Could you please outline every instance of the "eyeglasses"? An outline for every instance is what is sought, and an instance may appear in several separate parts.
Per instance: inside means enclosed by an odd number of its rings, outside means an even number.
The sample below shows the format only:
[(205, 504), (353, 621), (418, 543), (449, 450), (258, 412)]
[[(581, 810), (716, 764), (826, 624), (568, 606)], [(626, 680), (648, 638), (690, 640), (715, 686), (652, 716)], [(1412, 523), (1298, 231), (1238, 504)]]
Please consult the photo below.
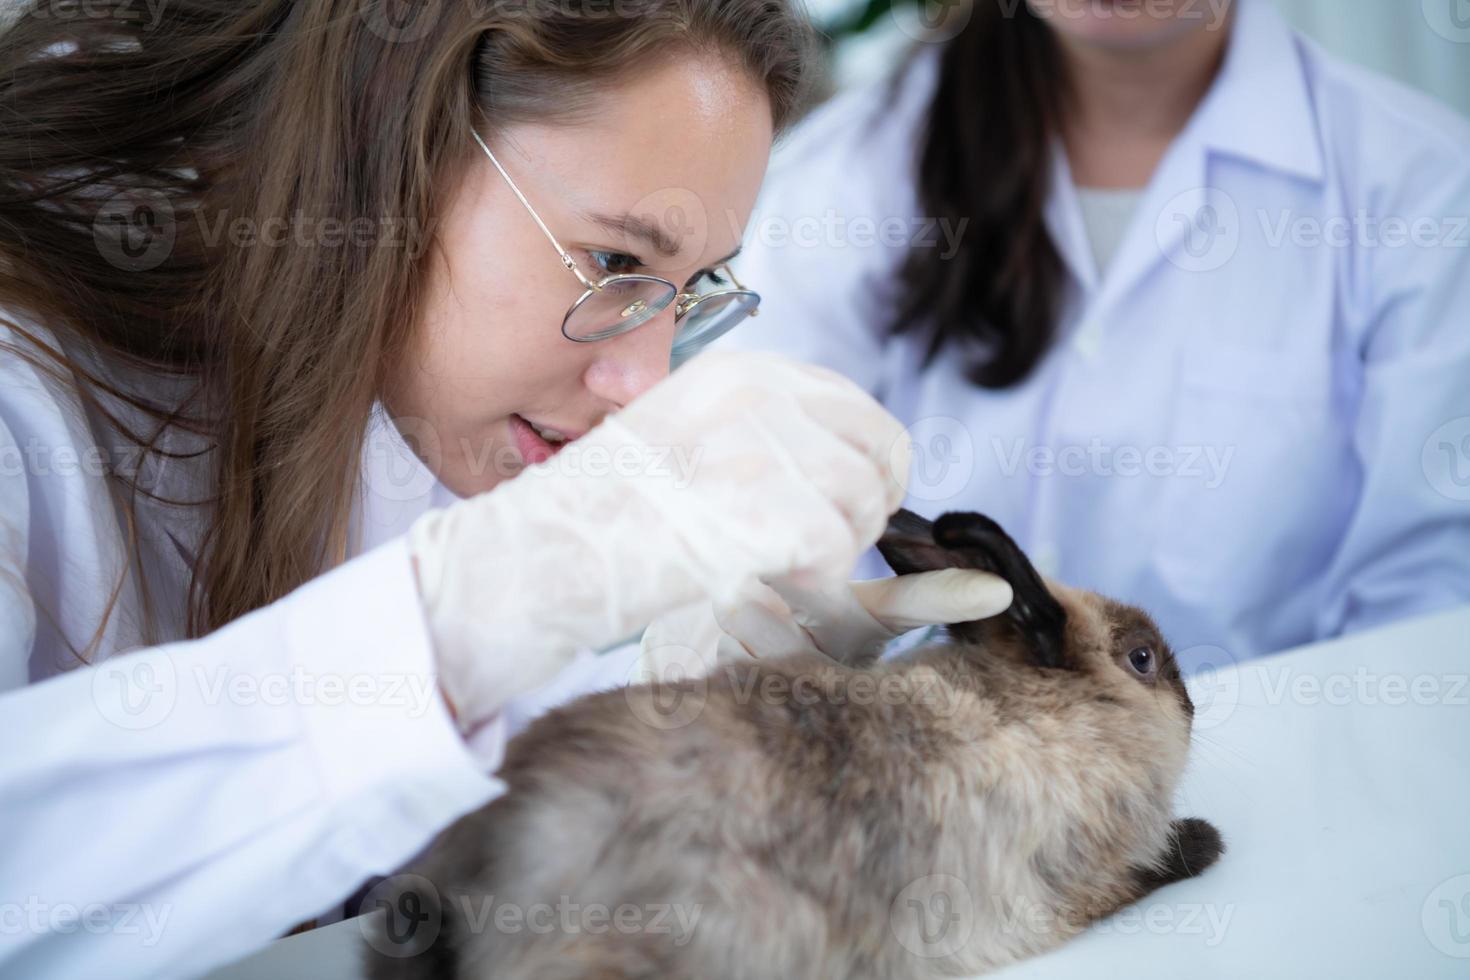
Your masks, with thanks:
[(672, 355), (676, 361), (681, 361), (757, 312), (760, 295), (742, 286), (727, 263), (719, 267), (735, 287), (682, 293), (674, 283), (655, 276), (639, 274), (609, 274), (594, 282), (585, 276), (571, 255), (563, 248), (475, 129), (471, 134), (546, 237), (556, 249), (565, 268), (579, 279), (585, 290), (568, 309), (560, 330), (567, 339), (577, 342), (594, 342), (624, 334), (651, 320), (673, 302), (676, 326)]

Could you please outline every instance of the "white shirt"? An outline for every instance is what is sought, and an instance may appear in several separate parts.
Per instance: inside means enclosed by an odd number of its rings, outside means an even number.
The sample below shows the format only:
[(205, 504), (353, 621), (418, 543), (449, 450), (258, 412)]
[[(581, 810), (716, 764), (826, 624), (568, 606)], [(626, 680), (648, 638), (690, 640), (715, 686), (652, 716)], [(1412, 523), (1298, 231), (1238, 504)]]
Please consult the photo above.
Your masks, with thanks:
[(1076, 191), (1080, 213), (1096, 267), (1100, 273), (1105, 273), (1121, 246), (1138, 209), (1143, 194), (1143, 190), (1078, 187)]
[[(104, 463), (127, 466), (132, 456), (86, 414), (74, 390), (7, 353), (0, 363), (0, 743), (0, 973), (20, 977), (190, 977), (249, 952), (305, 919), (328, 913), (370, 876), (391, 873), (424, 847), (447, 823), (504, 791), (492, 775), (507, 739), (534, 714), (571, 696), (624, 680), (637, 648), (600, 659), (586, 651), (552, 686), (517, 701), (466, 745), (438, 697), (431, 649), (401, 532), (421, 513), (456, 499), (414, 456), (378, 406), (370, 422), (354, 523), (365, 552), (280, 600), (196, 641), (183, 641), (184, 582), (201, 527), (190, 512), (142, 502), (138, 518), (139, 547), (164, 646), (113, 656), (139, 646), (142, 604), (136, 576), (127, 578), (92, 669), (79, 669), (63, 638), (83, 649), (122, 570), (125, 531), (104, 486)], [(203, 489), (199, 471), (172, 462), (149, 488), (193, 500)], [(57, 343), (49, 332), (28, 325), (46, 344)], [(189, 440), (175, 435), (166, 446), (187, 449)], [(0, 341), (17, 341), (9, 327), (0, 327)]]
[(723, 346), (773, 348), (846, 372), (910, 426), (917, 450), (909, 506), (929, 516), (948, 510), (984, 511), (1005, 526), (1047, 574), (1139, 604), (1154, 614), (1187, 666), (1245, 658), (1470, 600), (1470, 129), (1460, 117), (1403, 87), (1334, 59), (1291, 31), (1266, 3), (1242, 0), (1220, 76), (1156, 170), (1113, 264), (1101, 275), (1093, 256), (1065, 155), (1058, 146), (1046, 219), (1069, 273), (1065, 308), (1053, 350), (1023, 384), (1001, 391), (974, 387), (949, 356), (924, 369), (918, 338), (887, 338), (885, 302), (910, 240), (944, 250), (952, 244), (915, 201), (913, 160), (934, 79), (935, 53), (923, 54), (890, 105), (884, 84), (844, 95), (811, 117), (777, 153), (738, 264), (741, 280), (764, 296), (760, 315), (722, 340)]

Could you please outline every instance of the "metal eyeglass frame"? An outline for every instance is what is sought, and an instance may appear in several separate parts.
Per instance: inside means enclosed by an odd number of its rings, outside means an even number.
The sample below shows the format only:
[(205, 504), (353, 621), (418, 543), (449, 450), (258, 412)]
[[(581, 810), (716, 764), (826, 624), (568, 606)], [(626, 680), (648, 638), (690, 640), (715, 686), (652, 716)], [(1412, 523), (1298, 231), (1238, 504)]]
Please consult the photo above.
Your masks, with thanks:
[[(728, 262), (719, 266), (733, 283), (734, 288), (719, 289), (704, 293), (682, 292), (674, 283), (661, 277), (641, 274), (609, 274), (594, 282), (584, 275), (574, 259), (559, 242), (473, 126), (470, 133), (514, 194), (558, 253), (563, 266), (576, 277), (584, 287), (584, 292), (569, 308), (563, 320), (561, 331), (566, 339), (580, 343), (596, 342), (629, 332), (650, 321), (652, 316), (631, 326), (615, 325), (585, 337), (575, 337), (567, 332), (567, 325), (575, 313), (587, 300), (610, 284), (620, 281), (656, 282), (668, 287), (675, 310), (676, 325), (703, 300), (728, 295), (743, 295), (754, 299), (754, 304), (745, 314), (749, 316), (757, 315), (760, 299), (759, 294), (743, 286), (735, 276)], [(675, 345), (676, 353), (680, 347), (676, 332)]]

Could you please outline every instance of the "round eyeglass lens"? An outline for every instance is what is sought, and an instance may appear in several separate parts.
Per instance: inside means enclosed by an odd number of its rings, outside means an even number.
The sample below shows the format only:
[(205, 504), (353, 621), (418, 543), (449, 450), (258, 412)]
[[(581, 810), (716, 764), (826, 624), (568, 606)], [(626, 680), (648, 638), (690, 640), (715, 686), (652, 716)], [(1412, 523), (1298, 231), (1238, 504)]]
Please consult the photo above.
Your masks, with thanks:
[(732, 290), (712, 294), (698, 299), (678, 321), (674, 342), (674, 350), (681, 353), (710, 343), (737, 325), (759, 305), (759, 295), (748, 290)]
[(636, 328), (656, 316), (674, 300), (676, 291), (668, 282), (650, 277), (627, 275), (605, 280), (600, 290), (592, 290), (567, 316), (563, 325), (563, 333), (573, 340), (594, 341), (618, 335)]

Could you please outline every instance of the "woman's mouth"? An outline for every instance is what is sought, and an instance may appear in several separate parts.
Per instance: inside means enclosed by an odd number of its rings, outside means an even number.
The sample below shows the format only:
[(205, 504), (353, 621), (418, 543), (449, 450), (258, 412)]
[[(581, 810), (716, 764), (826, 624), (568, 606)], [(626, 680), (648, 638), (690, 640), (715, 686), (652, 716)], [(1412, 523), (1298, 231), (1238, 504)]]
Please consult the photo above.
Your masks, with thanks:
[(517, 449), (526, 465), (535, 465), (548, 460), (576, 437), (529, 420), (517, 414), (513, 414), (509, 416), (512, 435)]

